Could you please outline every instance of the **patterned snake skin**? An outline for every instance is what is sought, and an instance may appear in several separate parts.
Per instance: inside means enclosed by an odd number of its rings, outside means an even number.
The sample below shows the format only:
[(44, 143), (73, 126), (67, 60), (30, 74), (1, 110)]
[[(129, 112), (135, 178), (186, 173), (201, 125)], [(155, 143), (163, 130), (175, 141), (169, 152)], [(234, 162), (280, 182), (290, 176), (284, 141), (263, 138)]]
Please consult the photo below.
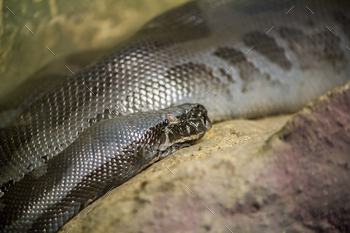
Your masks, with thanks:
[[(0, 132), (0, 217), (6, 219), (4, 212), (8, 208), (2, 199), (15, 189), (22, 179), (39, 179), (36, 174), (49, 173), (45, 166), (58, 156), (62, 156), (71, 144), (91, 126), (104, 119), (110, 119), (141, 111), (156, 110), (189, 102), (202, 104), (208, 108), (209, 116), (213, 121), (220, 121), (232, 118), (265, 116), (269, 114), (288, 113), (298, 110), (308, 102), (336, 86), (340, 86), (350, 79), (350, 7), (348, 1), (304, 1), (300, 0), (268, 1), (251, 1), (208, 0), (190, 2), (166, 13), (149, 22), (135, 35), (112, 53), (71, 77), (65, 83), (36, 100), (5, 129)], [(17, 219), (32, 209), (26, 201), (25, 205), (15, 211), (16, 215), (7, 218)], [(65, 217), (47, 229), (56, 229), (71, 217)], [(43, 192), (29, 194), (37, 196), (40, 205), (44, 205)], [(2, 227), (12, 220), (1, 220)], [(21, 202), (23, 197), (19, 196), (17, 201)], [(67, 192), (63, 186), (62, 192)]]
[(156, 111), (152, 111), (141, 114), (137, 113), (99, 122), (85, 131), (79, 138), (61, 153), (40, 167), (36, 169), (14, 185), (4, 194), (1, 200), (4, 207), (0, 214), (0, 229), (5, 231), (34, 232), (55, 232), (66, 222), (94, 200), (112, 188), (121, 184), (161, 157), (167, 156), (172, 150), (171, 146), (177, 143), (196, 141), (201, 138), (211, 127), (210, 121), (207, 117), (207, 111), (202, 105), (192, 104), (185, 104), (178, 106)]

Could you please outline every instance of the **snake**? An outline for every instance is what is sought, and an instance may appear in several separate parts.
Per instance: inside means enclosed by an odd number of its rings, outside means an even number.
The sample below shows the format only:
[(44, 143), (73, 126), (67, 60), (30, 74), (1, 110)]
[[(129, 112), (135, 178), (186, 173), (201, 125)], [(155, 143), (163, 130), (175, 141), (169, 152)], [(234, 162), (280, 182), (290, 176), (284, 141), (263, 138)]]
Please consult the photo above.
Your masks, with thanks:
[(89, 128), (76, 140), (61, 153), (27, 175), (8, 190), (2, 197), (2, 204), (6, 208), (2, 210), (0, 223), (4, 231), (49, 232), (57, 231), (63, 224), (94, 200), (106, 193), (113, 187), (123, 183), (156, 161), (170, 154), (175, 148), (174, 146), (184, 142), (191, 143), (203, 137), (205, 132), (210, 131), (211, 123), (204, 106), (197, 104), (183, 104), (175, 107), (171, 107), (156, 111), (149, 111), (142, 114), (136, 113), (102, 121)]
[[(138, 32), (105, 56), (68, 78), (62, 83), (20, 106), (18, 113), (0, 132), (0, 230), (4, 232), (55, 232), (87, 205), (114, 187), (123, 183), (155, 161), (171, 153), (172, 146), (200, 139), (213, 123), (236, 118), (256, 118), (276, 114), (294, 113), (309, 102), (333, 88), (345, 84), (350, 78), (350, 9), (348, 1), (274, 0), (269, 1), (217, 0), (201, 0), (189, 2), (158, 16), (144, 25)], [(142, 146), (150, 145), (151, 157), (140, 156)], [(136, 167), (127, 173), (131, 166)]]

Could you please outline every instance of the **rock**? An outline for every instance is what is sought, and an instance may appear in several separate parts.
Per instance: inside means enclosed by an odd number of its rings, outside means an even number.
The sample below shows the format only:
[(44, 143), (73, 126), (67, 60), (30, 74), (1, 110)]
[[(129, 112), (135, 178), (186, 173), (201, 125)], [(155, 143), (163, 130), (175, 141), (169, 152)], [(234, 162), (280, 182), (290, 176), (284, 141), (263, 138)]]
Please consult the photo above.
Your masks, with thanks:
[(106, 233), (115, 232), (251, 232), (350, 232), (350, 90), (348, 85), (335, 89), (310, 105), (294, 116), (279, 116), (256, 120), (234, 120), (215, 124), (210, 132), (198, 143), (191, 148), (186, 148), (180, 151), (185, 156), (181, 156), (179, 152), (151, 166), (133, 179), (112, 190), (106, 195), (90, 205), (68, 223), (60, 232), (102, 232)]

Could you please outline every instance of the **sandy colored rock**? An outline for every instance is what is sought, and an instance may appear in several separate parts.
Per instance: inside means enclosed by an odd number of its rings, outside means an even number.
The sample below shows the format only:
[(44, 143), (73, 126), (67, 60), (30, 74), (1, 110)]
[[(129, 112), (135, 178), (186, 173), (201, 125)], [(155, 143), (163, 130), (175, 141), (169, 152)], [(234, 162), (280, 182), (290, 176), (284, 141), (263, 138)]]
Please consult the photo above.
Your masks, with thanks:
[(153, 165), (133, 179), (112, 190), (106, 195), (89, 206), (67, 224), (60, 232), (66, 232), (74, 226), (71, 232), (231, 232), (348, 232), (350, 228), (349, 212), (350, 208), (350, 165), (350, 95), (349, 84), (330, 92), (294, 116), (280, 116), (257, 120), (234, 120), (215, 124), (210, 132), (197, 144), (190, 149), (182, 149), (184, 155), (193, 150), (192, 156), (184, 157), (179, 155), (171, 156)]
[[(255, 172), (262, 168), (260, 160), (251, 164), (252, 156), (246, 156), (247, 150), (253, 151), (275, 132), (280, 129), (291, 116), (278, 116), (254, 121), (248, 120), (234, 120), (215, 124), (210, 132), (198, 143), (190, 148), (185, 148), (171, 156), (160, 161), (123, 185), (112, 190), (106, 195), (81, 212), (78, 216), (66, 225), (61, 232), (66, 232), (74, 225), (72, 232), (140, 232), (159, 232), (167, 228), (169, 232), (184, 232), (189, 231), (206, 232), (210, 228), (209, 232), (220, 229), (224, 230), (225, 226), (215, 229), (213, 225), (218, 214), (213, 206), (220, 199), (220, 205), (233, 209), (235, 201), (243, 197), (250, 187), (245, 178), (237, 176), (237, 170), (245, 169), (246, 163), (256, 167), (249, 172), (249, 176), (256, 177)], [(215, 214), (214, 216), (206, 207), (207, 205)], [(229, 154), (235, 153), (236, 157)], [(86, 214), (93, 207), (92, 211)]]

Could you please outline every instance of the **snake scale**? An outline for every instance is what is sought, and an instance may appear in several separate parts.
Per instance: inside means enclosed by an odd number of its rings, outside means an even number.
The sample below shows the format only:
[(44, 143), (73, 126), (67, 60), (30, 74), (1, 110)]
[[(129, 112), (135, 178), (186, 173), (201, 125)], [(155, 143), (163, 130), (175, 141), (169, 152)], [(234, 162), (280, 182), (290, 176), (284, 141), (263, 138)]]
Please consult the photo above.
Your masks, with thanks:
[[(66, 82), (32, 102), (10, 125), (0, 131), (0, 232), (55, 232), (84, 207), (112, 187), (124, 182), (153, 161), (170, 153), (169, 146), (174, 143), (191, 142), (201, 137), (211, 127), (209, 118), (216, 122), (234, 118), (253, 118), (274, 114), (295, 112), (308, 102), (334, 87), (342, 85), (350, 79), (350, 9), (348, 1), (312, 1), (290, 0), (276, 1), (205, 0), (190, 2), (157, 17), (148, 23), (137, 33), (113, 52), (69, 78)], [(141, 145), (150, 145), (151, 157), (139, 156)], [(129, 174), (125, 168), (136, 167)], [(129, 151), (137, 151), (136, 155)]]

